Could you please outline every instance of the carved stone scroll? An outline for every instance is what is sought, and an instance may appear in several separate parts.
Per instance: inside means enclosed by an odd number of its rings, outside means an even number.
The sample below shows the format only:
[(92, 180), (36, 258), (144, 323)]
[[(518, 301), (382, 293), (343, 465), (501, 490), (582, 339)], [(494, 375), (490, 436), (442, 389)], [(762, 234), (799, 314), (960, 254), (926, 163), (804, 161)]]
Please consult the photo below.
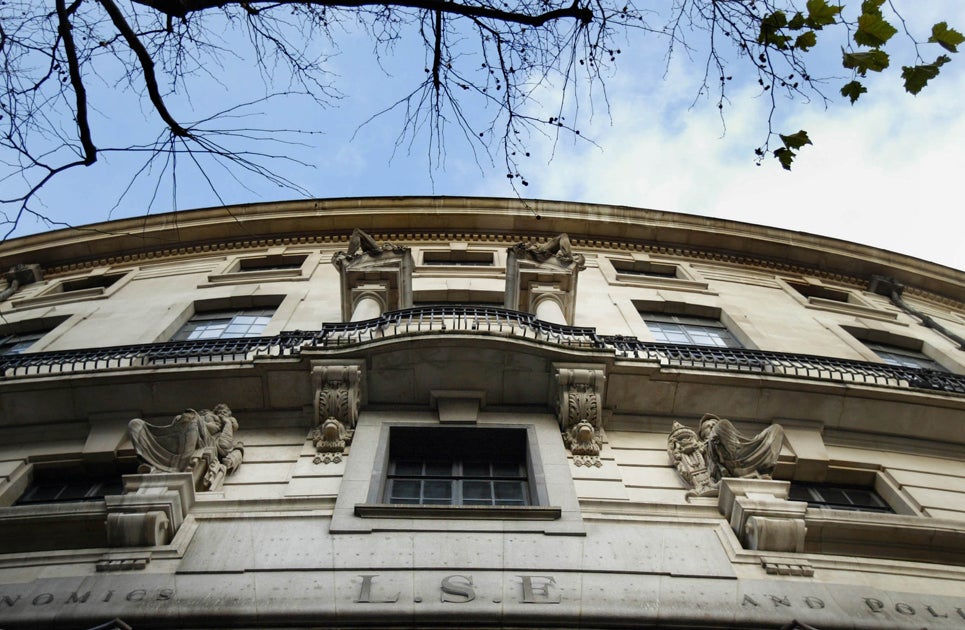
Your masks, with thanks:
[(243, 462), (244, 444), (234, 438), (239, 426), (229, 407), (220, 402), (213, 410), (205, 409), (198, 411), (189, 409), (180, 414), (168, 425), (155, 425), (138, 418), (131, 420), (127, 426), (134, 447), (142, 462), (138, 472), (146, 473), (165, 472), (190, 472), (194, 478), (196, 490), (219, 490), (226, 475), (233, 473)]
[(314, 463), (337, 463), (341, 461), (347, 447), (351, 442), (357, 420), (361, 396), (361, 368), (357, 365), (330, 365), (314, 363), (312, 373), (315, 396), (314, 410), (315, 416), (315, 425), (310, 436), (317, 452)]
[(571, 452), (576, 466), (602, 466), (599, 456), (602, 445), (603, 398), (605, 391), (605, 375), (603, 369), (594, 366), (582, 367), (561, 367), (557, 367), (556, 379), (558, 387), (557, 406), (557, 414), (563, 434), (564, 443)]
[(784, 437), (783, 428), (777, 424), (771, 425), (753, 437), (748, 438), (739, 433), (730, 421), (713, 414), (706, 414), (702, 417), (697, 432), (675, 421), (668, 437), (668, 454), (681, 479), (692, 489), (687, 496), (717, 496), (719, 481), (724, 478), (769, 479), (777, 463)]

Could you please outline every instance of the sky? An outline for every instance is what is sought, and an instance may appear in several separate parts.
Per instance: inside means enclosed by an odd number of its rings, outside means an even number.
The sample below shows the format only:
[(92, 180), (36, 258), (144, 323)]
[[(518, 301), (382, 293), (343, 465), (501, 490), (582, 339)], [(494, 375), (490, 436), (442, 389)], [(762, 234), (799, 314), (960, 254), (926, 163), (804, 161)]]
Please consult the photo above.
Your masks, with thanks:
[[(581, 136), (531, 137), (523, 173), (529, 185), (518, 190), (525, 197), (625, 205), (723, 218), (818, 234), (880, 247), (965, 270), (962, 230), (962, 173), (965, 166), (965, 58), (955, 59), (916, 97), (903, 92), (897, 72), (868, 79), (869, 92), (854, 107), (839, 98), (827, 106), (818, 102), (782, 103), (779, 131), (807, 129), (815, 145), (804, 147), (789, 173), (771, 158), (756, 166), (753, 151), (766, 135), (767, 103), (755, 82), (736, 76), (721, 120), (715, 100), (697, 97), (702, 64), (679, 53), (668, 61), (662, 42), (631, 39), (606, 85), (607, 105), (599, 96), (581, 99)], [(393, 56), (373, 62), (366, 40), (348, 35), (340, 53), (329, 60), (335, 84), (344, 95), (335, 107), (320, 110), (301, 98), (254, 106), (243, 123), (311, 130), (280, 150), (301, 162), (283, 162), (281, 171), (313, 198), (393, 195), (516, 196), (501, 167), (476, 158), (451, 129), (442, 165), (431, 169), (424, 137), (393, 151), (400, 124), (394, 112), (358, 126), (405, 93), (425, 65), (421, 53), (402, 44)], [(300, 198), (294, 191), (209, 169), (210, 186), (189, 165), (179, 164), (177, 194), (171, 191), (170, 170), (162, 179), (143, 177), (119, 200), (133, 172), (142, 166), (141, 156), (104, 154), (97, 166), (62, 175), (44, 190), (34, 207), (54, 222), (77, 225), (142, 214), (216, 205)], [(173, 101), (173, 105), (208, 111), (239, 98), (239, 88), (250, 91), (242, 100), (257, 99), (259, 82), (242, 60), (228, 60), (192, 93), (190, 101)], [(155, 121), (155, 114), (106, 79), (92, 89), (92, 98), (113, 100), (129, 113), (121, 117), (105, 106), (94, 111), (95, 131), (107, 143)], [(958, 0), (936, 0), (905, 14), (913, 31), (927, 35), (931, 23), (943, 19), (965, 32), (965, 5)], [(51, 224), (25, 217), (14, 236), (49, 229)], [(846, 71), (829, 67), (828, 93), (835, 95)], [(553, 86), (546, 86), (544, 98), (556, 93)]]

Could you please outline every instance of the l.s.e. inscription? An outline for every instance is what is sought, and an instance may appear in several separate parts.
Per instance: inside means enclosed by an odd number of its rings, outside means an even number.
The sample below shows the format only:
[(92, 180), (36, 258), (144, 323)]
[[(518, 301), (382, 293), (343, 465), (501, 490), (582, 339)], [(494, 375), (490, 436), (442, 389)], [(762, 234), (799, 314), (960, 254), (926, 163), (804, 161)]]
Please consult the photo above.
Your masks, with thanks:
[[(52, 605), (81, 605), (93, 602), (106, 603), (130, 603), (149, 602), (162, 604), (176, 600), (176, 590), (169, 588), (135, 588), (130, 590), (76, 591), (65, 593), (44, 592), (32, 595), (0, 593), (0, 610), (40, 608)], [(965, 606), (941, 605), (925, 601), (897, 601), (887, 603), (875, 597), (860, 597), (861, 610), (872, 617), (880, 617), (890, 613), (906, 618), (956, 621), (965, 622)], [(563, 591), (552, 575), (514, 575), (515, 588), (510, 589), (515, 601), (522, 604), (547, 605), (558, 604), (565, 600)], [(501, 589), (491, 593), (482, 591), (470, 574), (454, 574), (442, 577), (435, 595), (440, 603), (457, 605), (479, 600), (502, 603)], [(355, 588), (353, 602), (357, 604), (395, 604), (400, 602), (402, 592), (392, 579), (378, 574), (358, 574), (351, 578)], [(813, 595), (793, 596), (771, 593), (751, 594), (744, 594), (738, 605), (743, 608), (796, 608), (818, 610), (828, 607), (824, 599)], [(412, 600), (416, 603), (423, 602), (422, 594), (416, 594)]]

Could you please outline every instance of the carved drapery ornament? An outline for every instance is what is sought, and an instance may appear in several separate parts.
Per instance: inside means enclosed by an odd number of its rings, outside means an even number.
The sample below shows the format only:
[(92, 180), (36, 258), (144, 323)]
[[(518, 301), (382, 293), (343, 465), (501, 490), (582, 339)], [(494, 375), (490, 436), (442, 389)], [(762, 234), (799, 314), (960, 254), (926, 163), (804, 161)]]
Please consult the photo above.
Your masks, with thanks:
[(315, 425), (310, 436), (317, 452), (314, 463), (337, 463), (341, 461), (347, 447), (351, 442), (357, 420), (361, 394), (361, 371), (358, 365), (314, 365), (312, 372), (313, 383), (315, 390), (315, 399), (314, 403)]
[(602, 463), (599, 457), (603, 441), (602, 434), (602, 418), (605, 377), (603, 370), (596, 368), (576, 368), (562, 367), (557, 369), (558, 396), (557, 401), (557, 415), (562, 430), (564, 443), (571, 452), (576, 466), (586, 466), (601, 467)]
[(684, 482), (692, 488), (687, 496), (717, 496), (719, 482), (723, 478), (770, 479), (779, 457), (784, 438), (783, 428), (778, 424), (771, 425), (753, 437), (748, 438), (739, 433), (730, 421), (713, 414), (705, 414), (701, 419), (697, 432), (675, 421), (668, 437), (668, 452), (671, 462)]
[(379, 257), (386, 253), (395, 253), (399, 254), (407, 252), (409, 248), (388, 242), (379, 245), (371, 236), (359, 228), (355, 228), (350, 238), (348, 249), (344, 252), (338, 252), (333, 255), (332, 262), (338, 269), (342, 269), (352, 262), (359, 260), (366, 256), (371, 257)]
[(573, 251), (568, 235), (562, 233), (542, 244), (520, 242), (508, 249), (520, 259), (527, 259), (539, 263), (545, 263), (554, 257), (561, 266), (565, 267), (575, 263), (581, 270), (585, 265), (585, 260), (583, 256)]
[(227, 404), (220, 403), (211, 410), (205, 408), (200, 411), (189, 409), (175, 417), (170, 425), (154, 425), (138, 418), (131, 420), (128, 426), (131, 439), (137, 453), (142, 461), (139, 471), (143, 473), (164, 472), (191, 472), (198, 490), (217, 490), (222, 486), (225, 476), (234, 472), (243, 462), (244, 444), (234, 438), (239, 426)]

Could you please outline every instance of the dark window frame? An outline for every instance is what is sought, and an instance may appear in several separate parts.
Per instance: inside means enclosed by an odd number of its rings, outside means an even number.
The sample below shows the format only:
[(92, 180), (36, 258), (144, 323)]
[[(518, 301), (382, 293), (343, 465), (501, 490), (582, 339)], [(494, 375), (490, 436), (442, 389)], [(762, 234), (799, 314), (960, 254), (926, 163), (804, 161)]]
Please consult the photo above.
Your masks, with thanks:
[(791, 482), (789, 494), (789, 500), (796, 501), (806, 501), (809, 508), (819, 508), (841, 510), (856, 512), (866, 512), (896, 514), (895, 510), (883, 499), (873, 487), (865, 486), (795, 482)]
[[(740, 349), (745, 347), (725, 324), (718, 319), (688, 315), (679, 315), (670, 313), (650, 312), (641, 311), (640, 315), (652, 335), (657, 342), (679, 345), (690, 345)], [(703, 343), (699, 338), (701, 334), (715, 340), (715, 343)], [(683, 336), (687, 341), (674, 341), (671, 333)]]

